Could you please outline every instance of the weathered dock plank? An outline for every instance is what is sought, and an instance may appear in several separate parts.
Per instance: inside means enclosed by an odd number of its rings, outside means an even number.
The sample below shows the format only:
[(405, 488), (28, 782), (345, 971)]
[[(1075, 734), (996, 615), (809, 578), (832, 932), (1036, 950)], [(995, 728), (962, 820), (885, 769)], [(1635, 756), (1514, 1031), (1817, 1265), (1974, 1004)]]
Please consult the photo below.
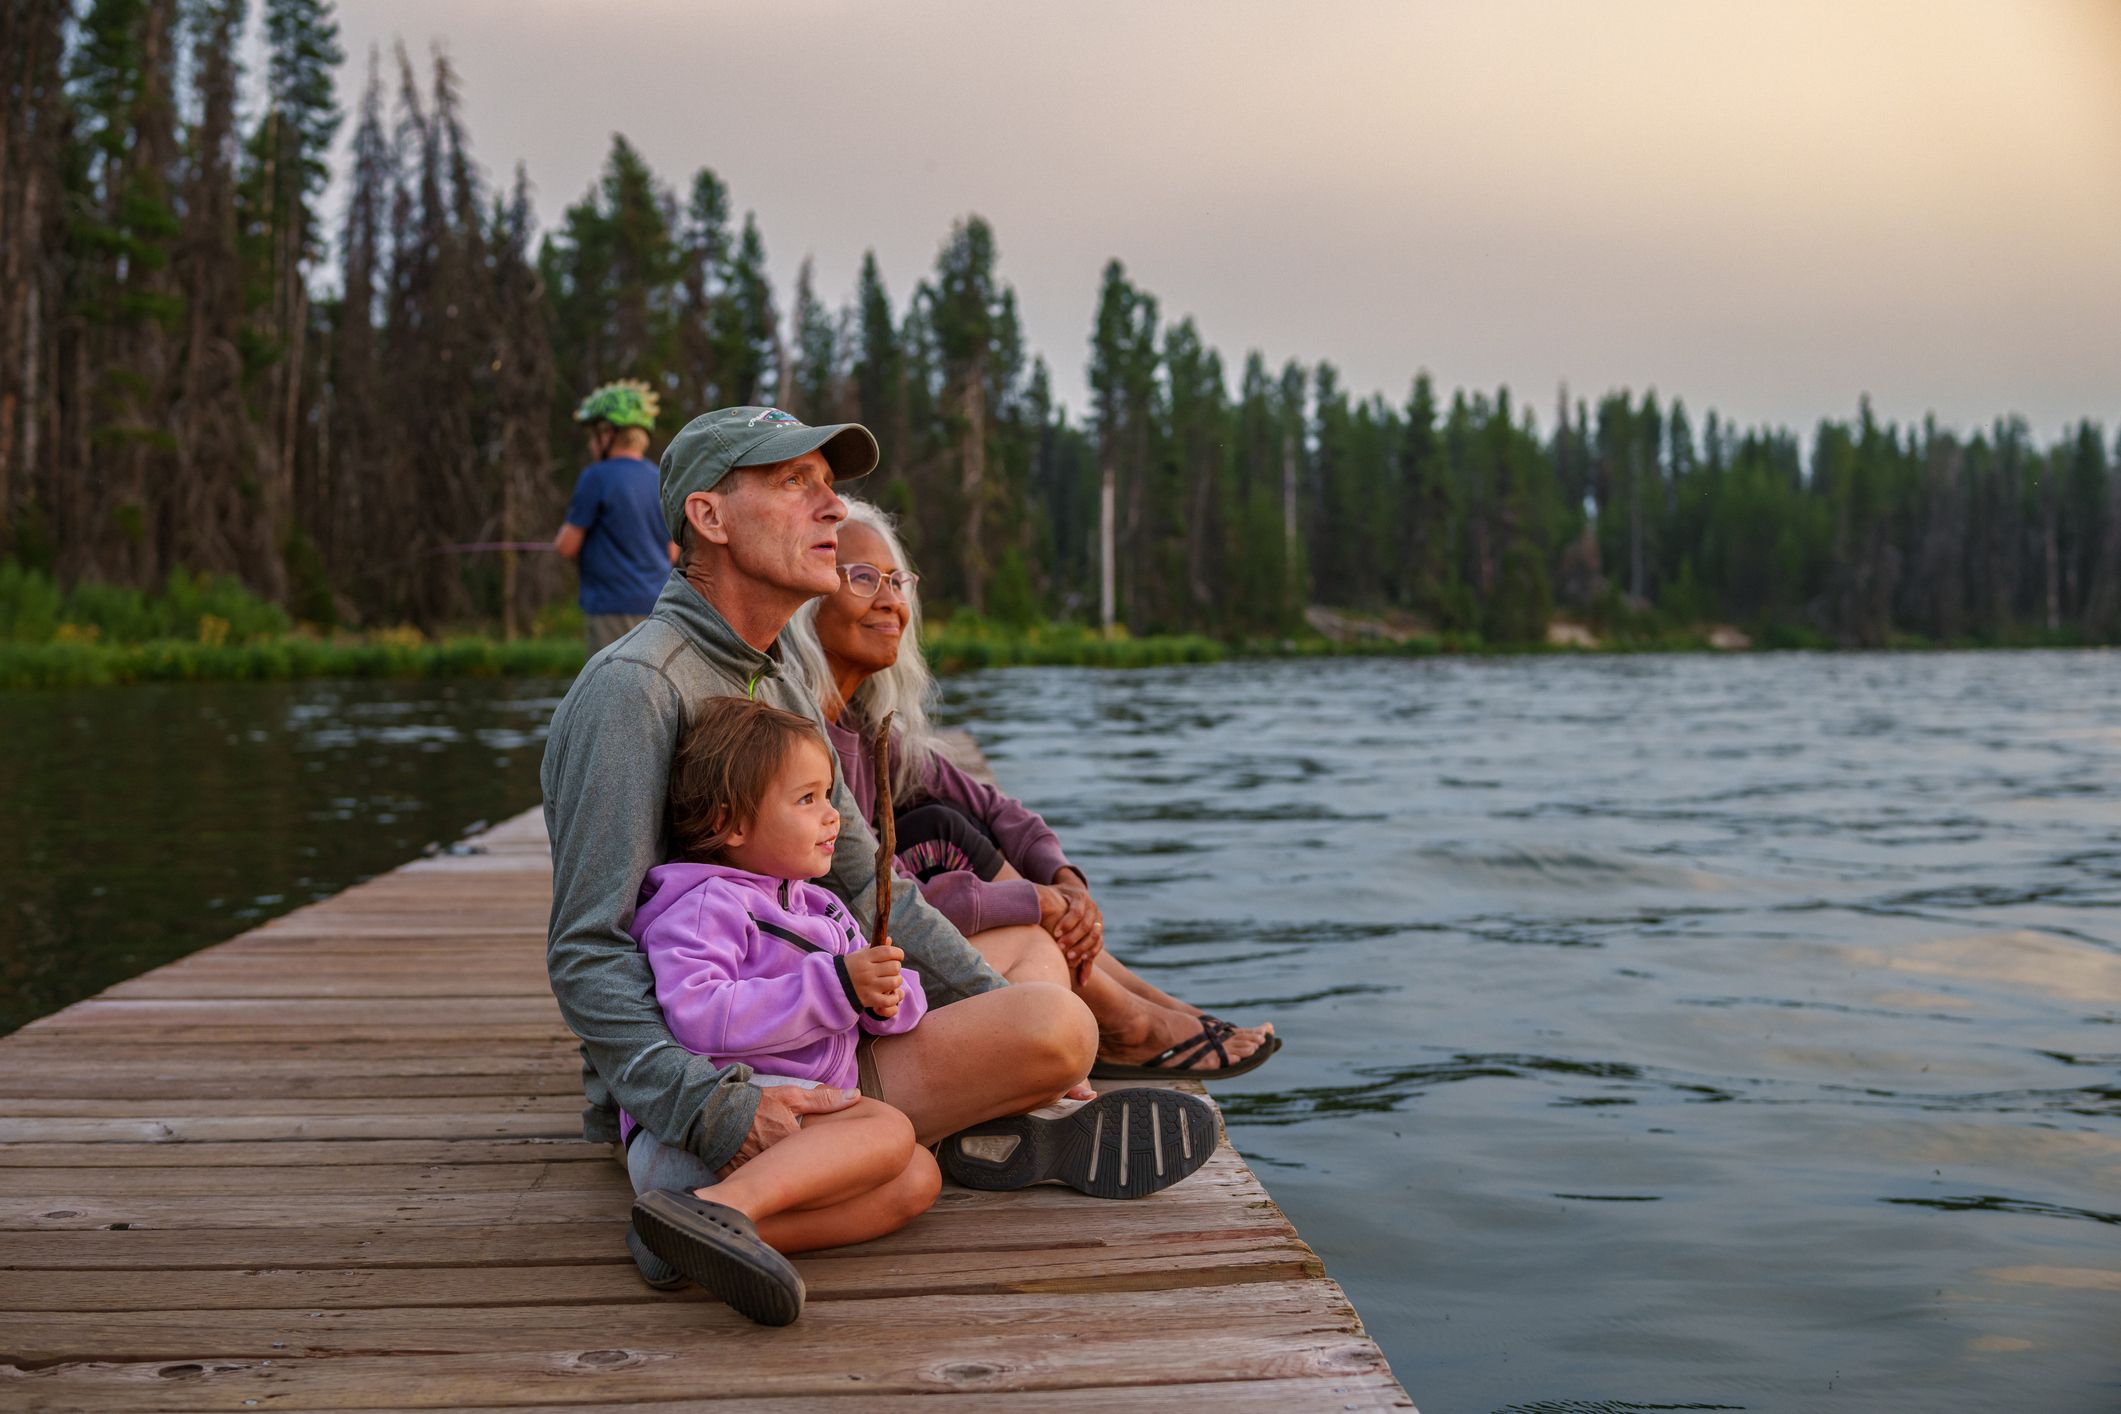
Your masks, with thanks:
[(544, 833), (535, 812), (504, 823), (460, 853), (417, 862), (0, 1037), (0, 1406), (57, 1411), (430, 1408), (795, 1410), (828, 1396), (848, 1414), (947, 1392), (1016, 1411), (1075, 1411), (1170, 1404), (1224, 1411), (1411, 1407), (1340, 1290), (1226, 1141), (1198, 1176), (1138, 1203), (1097, 1203), (1055, 1188), (1001, 1195), (948, 1188), (933, 1212), (889, 1239), (800, 1259), (813, 1304), (794, 1328), (757, 1328), (695, 1291), (659, 1296), (638, 1283), (621, 1245), (630, 1192), (608, 1149), (578, 1140), (577, 1057), (545, 984), (542, 956), (550, 877)]

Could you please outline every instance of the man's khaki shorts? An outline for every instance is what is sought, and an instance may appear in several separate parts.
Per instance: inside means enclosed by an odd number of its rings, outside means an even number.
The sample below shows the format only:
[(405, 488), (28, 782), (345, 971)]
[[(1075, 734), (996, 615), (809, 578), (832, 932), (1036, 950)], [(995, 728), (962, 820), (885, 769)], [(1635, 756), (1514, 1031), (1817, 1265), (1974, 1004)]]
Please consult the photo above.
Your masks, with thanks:
[(881, 1101), (885, 1098), (879, 1073), (875, 1064), (873, 1050), (878, 1037), (864, 1033), (857, 1042), (856, 1055), (858, 1070), (858, 1089), (863, 1096)]

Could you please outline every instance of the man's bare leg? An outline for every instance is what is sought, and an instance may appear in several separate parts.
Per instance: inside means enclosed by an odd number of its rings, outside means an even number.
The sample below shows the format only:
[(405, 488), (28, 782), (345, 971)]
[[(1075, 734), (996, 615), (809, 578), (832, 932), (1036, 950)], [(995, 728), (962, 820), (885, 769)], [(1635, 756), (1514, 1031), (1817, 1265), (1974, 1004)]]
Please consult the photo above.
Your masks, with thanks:
[(872, 1055), (885, 1098), (912, 1121), (920, 1144), (932, 1144), (978, 1123), (1042, 1106), (1083, 1080), (1096, 1056), (1097, 1026), (1087, 1007), (1061, 985), (1031, 980), (930, 1010), (912, 1032), (876, 1040)]

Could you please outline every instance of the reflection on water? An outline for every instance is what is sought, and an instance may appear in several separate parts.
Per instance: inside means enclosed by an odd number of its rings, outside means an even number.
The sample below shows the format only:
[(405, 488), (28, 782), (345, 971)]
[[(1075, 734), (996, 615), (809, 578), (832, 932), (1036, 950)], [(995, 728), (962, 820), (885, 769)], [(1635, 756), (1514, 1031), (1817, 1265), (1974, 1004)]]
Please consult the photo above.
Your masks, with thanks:
[(1269, 1067), (1217, 1091), (1235, 1139), (1351, 1294), (1414, 1397), (1429, 1411), (2121, 1409), (2121, 654), (2059, 653), (1235, 664), (1128, 674), (1025, 669), (955, 680), (950, 692), (1009, 786), (1048, 813), (1103, 894), (1114, 949), (1163, 984), (1232, 1017), (1272, 1016), (1289, 1044)]
[(174, 684), (66, 692), (0, 693), (0, 964), (0, 1033), (273, 916), (334, 892), (536, 803), (544, 729), (564, 683), (512, 681), (451, 683)]

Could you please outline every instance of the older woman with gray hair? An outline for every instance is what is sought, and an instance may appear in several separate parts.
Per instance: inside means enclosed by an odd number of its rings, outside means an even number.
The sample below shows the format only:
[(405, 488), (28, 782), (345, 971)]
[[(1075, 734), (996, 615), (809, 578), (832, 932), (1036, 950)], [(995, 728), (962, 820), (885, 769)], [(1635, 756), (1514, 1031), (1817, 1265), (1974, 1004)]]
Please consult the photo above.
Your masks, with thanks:
[(780, 637), (811, 680), (851, 793), (865, 816), (875, 816), (878, 791), (870, 761), (878, 722), (892, 718), (892, 784), (899, 867), (999, 972), (1011, 980), (1049, 980), (1069, 983), (1098, 1019), (1101, 1047), (1092, 1078), (1227, 1078), (1256, 1069), (1280, 1047), (1271, 1026), (1242, 1027), (1214, 1018), (1152, 986), (1103, 950), (1104, 918), (1082, 871), (1071, 864), (1047, 823), (1022, 803), (959, 769), (942, 749), (928, 716), (938, 691), (920, 648), (918, 584), (887, 513), (852, 498), (838, 535), (839, 590), (802, 608)]

